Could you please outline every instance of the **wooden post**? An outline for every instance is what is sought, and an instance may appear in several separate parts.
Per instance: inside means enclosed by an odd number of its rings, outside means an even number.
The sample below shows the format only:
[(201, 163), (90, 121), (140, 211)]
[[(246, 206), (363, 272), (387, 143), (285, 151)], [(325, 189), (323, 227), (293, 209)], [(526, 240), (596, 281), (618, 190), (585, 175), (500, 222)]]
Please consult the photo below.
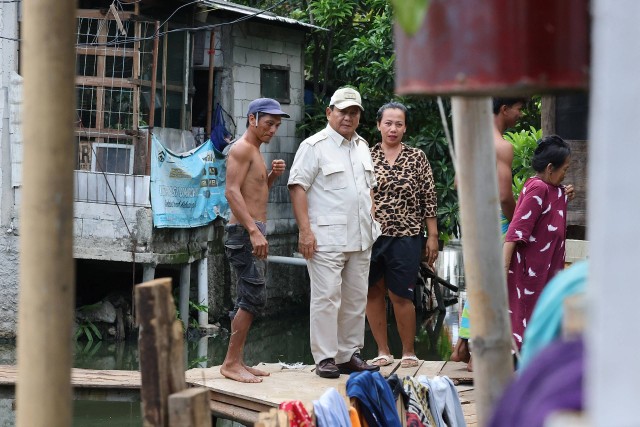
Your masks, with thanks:
[(208, 80), (207, 105), (207, 114), (206, 131), (209, 138), (211, 137), (212, 125), (213, 102), (214, 88), (214, 68), (215, 46), (215, 30), (211, 29), (210, 37), (209, 58)]
[[(24, 138), (23, 180), (20, 219), (20, 286), (17, 343), (18, 382), (16, 388), (17, 407), (16, 422), (17, 427), (65, 427), (72, 424), (72, 391), (70, 382), (72, 362), (72, 333), (75, 299), (75, 272), (73, 258), (73, 193), (75, 97), (74, 91), (75, 57), (76, 2), (68, 0), (25, 0), (23, 4), (22, 63), (24, 82), (23, 126)], [(35, 398), (45, 392), (47, 398)]]
[(139, 334), (138, 343), (140, 356), (142, 412), (144, 426), (168, 426), (168, 398), (170, 394), (183, 390), (186, 386), (184, 372), (184, 360), (182, 354), (183, 343), (181, 322), (176, 319), (176, 313), (174, 301), (171, 292), (171, 278), (162, 278), (137, 285), (135, 289), (135, 297), (139, 323)]
[(475, 385), (477, 393), (476, 407), (479, 427), (487, 425), (493, 408), (513, 374), (513, 364), (511, 356), (511, 336), (504, 268), (502, 256), (499, 222), (499, 202), (496, 172), (496, 157), (493, 139), (493, 129), (490, 97), (470, 98), (452, 97), (453, 122), (456, 146), (458, 190), (461, 210), (461, 225), (463, 236), (463, 250), (466, 284), (471, 309), (470, 314)]
[(541, 125), (543, 133), (543, 136), (547, 136), (555, 134), (556, 124), (556, 97), (552, 95), (541, 96)]
[(190, 388), (169, 396), (169, 427), (212, 427), (212, 421), (211, 411), (209, 406), (210, 398), (210, 393), (208, 389), (204, 388)]
[(149, 113), (148, 133), (147, 138), (147, 155), (145, 171), (145, 175), (150, 175), (151, 149), (152, 133), (154, 128), (155, 120), (155, 109), (157, 78), (157, 68), (159, 45), (159, 36), (160, 22), (156, 20), (155, 27), (152, 60), (151, 87)]

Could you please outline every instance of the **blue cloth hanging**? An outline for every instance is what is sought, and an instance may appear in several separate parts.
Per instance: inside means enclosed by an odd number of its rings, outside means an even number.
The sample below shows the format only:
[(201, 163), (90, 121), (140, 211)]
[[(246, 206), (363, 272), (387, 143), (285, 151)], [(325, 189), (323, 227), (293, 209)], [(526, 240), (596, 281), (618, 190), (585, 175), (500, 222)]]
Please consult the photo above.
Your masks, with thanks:
[(218, 103), (214, 111), (212, 119), (212, 125), (211, 134), (210, 138), (214, 146), (219, 152), (223, 152), (224, 148), (229, 144), (233, 137), (233, 135), (227, 130), (225, 121), (223, 115), (223, 110), (220, 104)]

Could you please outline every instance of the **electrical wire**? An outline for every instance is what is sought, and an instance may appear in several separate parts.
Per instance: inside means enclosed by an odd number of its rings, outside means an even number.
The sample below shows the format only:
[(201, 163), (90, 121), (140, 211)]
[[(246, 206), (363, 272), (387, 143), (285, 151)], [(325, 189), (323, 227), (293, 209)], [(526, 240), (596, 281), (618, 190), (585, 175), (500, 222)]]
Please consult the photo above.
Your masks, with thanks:
[[(161, 37), (170, 33), (203, 31), (210, 30), (220, 27), (236, 24), (250, 19), (270, 11), (289, 0), (281, 0), (273, 5), (265, 9), (256, 12), (250, 15), (243, 16), (232, 21), (196, 27), (184, 28), (178, 28), (162, 32), (146, 37), (125, 37), (121, 39), (117, 36), (111, 41), (104, 43), (93, 42), (76, 44), (76, 47), (86, 47), (90, 46), (97, 47), (107, 47), (142, 41), (152, 40), (157, 37)], [(177, 11), (186, 6), (201, 2), (201, 0), (195, 0), (181, 6), (172, 12), (172, 13), (160, 26), (160, 28), (166, 24), (170, 18), (174, 16)], [(0, 39), (19, 42), (22, 42), (22, 39), (0, 36)], [(23, 0), (0, 0), (0, 3), (11, 3), (20, 2)], [(143, 1), (138, 0), (136, 2)]]

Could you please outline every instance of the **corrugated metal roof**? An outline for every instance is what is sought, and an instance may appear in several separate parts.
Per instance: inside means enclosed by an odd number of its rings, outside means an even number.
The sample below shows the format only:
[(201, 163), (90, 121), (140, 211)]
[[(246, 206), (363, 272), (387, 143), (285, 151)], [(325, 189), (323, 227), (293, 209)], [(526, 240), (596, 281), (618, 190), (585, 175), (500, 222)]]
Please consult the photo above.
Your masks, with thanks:
[[(261, 9), (252, 8), (247, 6), (237, 4), (224, 0), (201, 0), (200, 3), (206, 6), (239, 14), (249, 16), (261, 12)], [(271, 12), (264, 12), (255, 16), (255, 19), (265, 20), (291, 26), (304, 28), (306, 30), (317, 30), (328, 31), (327, 29), (285, 17), (279, 16)]]

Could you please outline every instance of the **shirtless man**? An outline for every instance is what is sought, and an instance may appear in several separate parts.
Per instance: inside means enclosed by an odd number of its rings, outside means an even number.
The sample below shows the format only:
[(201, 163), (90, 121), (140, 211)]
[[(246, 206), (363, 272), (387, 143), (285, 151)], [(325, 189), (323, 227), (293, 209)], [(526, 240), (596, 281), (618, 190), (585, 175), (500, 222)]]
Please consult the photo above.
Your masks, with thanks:
[(229, 203), (232, 213), (229, 223), (226, 227), (225, 252), (237, 275), (237, 299), (234, 309), (230, 314), (232, 321), (228, 351), (220, 370), (225, 377), (242, 382), (253, 383), (262, 382), (262, 376), (270, 375), (260, 370), (246, 366), (243, 359), (244, 346), (253, 318), (259, 314), (266, 301), (265, 276), (265, 262), (268, 252), (268, 243), (265, 236), (266, 228), (268, 192), (277, 177), (283, 174), (286, 166), (284, 160), (278, 159), (272, 161), (271, 172), (267, 173), (265, 162), (260, 151), (261, 144), (270, 142), (281, 123), (281, 117), (289, 117), (282, 109), (277, 101), (267, 98), (259, 98), (249, 104), (247, 116), (247, 129), (241, 138), (232, 145), (228, 153), (225, 195)]

